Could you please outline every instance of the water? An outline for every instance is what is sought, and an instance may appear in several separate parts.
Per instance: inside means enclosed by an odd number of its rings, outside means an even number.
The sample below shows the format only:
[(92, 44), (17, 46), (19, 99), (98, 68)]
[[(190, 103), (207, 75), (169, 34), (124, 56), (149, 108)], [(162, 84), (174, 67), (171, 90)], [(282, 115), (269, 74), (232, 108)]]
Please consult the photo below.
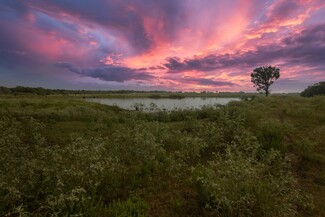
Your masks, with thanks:
[(186, 97), (188, 98), (179, 99), (161, 98), (157, 99), (147, 98), (91, 98), (85, 99), (90, 102), (95, 102), (108, 105), (112, 105), (117, 106), (123, 109), (130, 110), (156, 111), (160, 110), (164, 110), (169, 111), (179, 109), (199, 109), (205, 106), (209, 106), (224, 105), (228, 104), (231, 101), (240, 101), (240, 98), (217, 98), (211, 97), (207, 98), (203, 97)]

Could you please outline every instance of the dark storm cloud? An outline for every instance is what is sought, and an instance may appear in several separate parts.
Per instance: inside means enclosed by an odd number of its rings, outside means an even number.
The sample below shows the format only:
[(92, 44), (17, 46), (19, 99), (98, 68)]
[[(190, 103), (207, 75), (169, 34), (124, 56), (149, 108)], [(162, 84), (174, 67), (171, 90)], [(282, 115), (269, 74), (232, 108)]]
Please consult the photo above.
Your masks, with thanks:
[(278, 1), (278, 3), (274, 4), (270, 12), (267, 22), (272, 22), (275, 20), (281, 20), (293, 14), (298, 10), (302, 8), (299, 7), (299, 2), (296, 0), (286, 0), (284, 1)]
[(0, 10), (2, 13), (0, 16), (1, 18), (1, 15), (4, 15), (4, 13), (13, 12), (17, 16), (21, 16), (25, 15), (28, 11), (29, 10), (26, 5), (26, 2), (28, 1), (14, 0), (1, 0), (0, 3)]
[(67, 69), (72, 72), (79, 74), (79, 75), (88, 77), (97, 78), (104, 81), (108, 81), (123, 82), (131, 80), (144, 80), (146, 81), (154, 79), (155, 77), (151, 75), (146, 72), (140, 72), (137, 70), (132, 69), (127, 67), (117, 66), (110, 66), (100, 67), (85, 69), (80, 69), (74, 65), (70, 63), (64, 63), (60, 62), (55, 64), (56, 67), (61, 68)]
[(81, 74), (81, 71), (74, 65), (70, 63), (63, 62), (59, 62), (59, 63), (54, 64), (55, 67), (67, 69), (72, 72), (79, 74)]
[(187, 67), (185, 63), (181, 61), (181, 59), (177, 57), (170, 57), (166, 58), (166, 63), (163, 64), (164, 66), (174, 72), (178, 72), (182, 71), (187, 70)]
[[(230, 67), (231, 66), (239, 63), (239, 58), (235, 56), (231, 55), (222, 55), (212, 54), (207, 56), (201, 57), (196, 57), (185, 59), (183, 62), (180, 58), (174, 57), (170, 57), (165, 60), (166, 61), (163, 65), (168, 69), (170, 73), (179, 73), (185, 71), (190, 71), (194, 70), (199, 71), (211, 71), (220, 68)], [(251, 53), (245, 53), (248, 57)]]
[(54, 33), (60, 38), (64, 38), (73, 41), (81, 40), (79, 36), (80, 33), (77, 31), (79, 31), (76, 27), (76, 26), (71, 23), (66, 22), (58, 20), (43, 13), (39, 12), (34, 12), (35, 20), (34, 26), (40, 30), (50, 33)]
[[(28, 67), (32, 70), (40, 65), (53, 65), (53, 57), (50, 56), (57, 51), (56, 56), (62, 55), (66, 59), (73, 60), (82, 58), (82, 53), (77, 57), (79, 50), (86, 50), (90, 41), (97, 36), (90, 33), (84, 34), (75, 23), (49, 15), (45, 9), (34, 8), (37, 6), (36, 1), (31, 2), (27, 1), (9, 0), (0, 1), (0, 65), (7, 67), (13, 67), (17, 66)], [(87, 51), (87, 56), (88, 62), (94, 61), (96, 62), (104, 57), (108, 53), (115, 52), (116, 48), (113, 46), (107, 46), (103, 45), (97, 49)], [(55, 10), (49, 13), (55, 13)]]
[(200, 71), (210, 71), (218, 69), (231, 68), (255, 67), (261, 65), (270, 63), (279, 60), (284, 60), (285, 65), (300, 65), (314, 67), (325, 66), (325, 23), (323, 24), (307, 28), (282, 40), (281, 44), (272, 44), (261, 46), (257, 46), (255, 51), (240, 52), (233, 54), (227, 54), (223, 55), (213, 54), (202, 57), (195, 57), (183, 60), (183, 62), (180, 58), (174, 57), (170, 57), (165, 60), (164, 66), (172, 73), (179, 73), (179, 72), (195, 70)]
[(182, 80), (185, 82), (190, 82), (196, 84), (207, 86), (216, 86), (214, 87), (221, 86), (235, 86), (237, 85), (231, 82), (223, 81), (218, 81), (210, 79), (202, 78), (191, 78), (187, 77)]
[(286, 38), (283, 40), (283, 44), (285, 44), (284, 49), (280, 46), (272, 52), (279, 55), (285, 59), (288, 64), (294, 64), (307, 66), (312, 67), (325, 67), (325, 22), (323, 24), (311, 27), (305, 29), (299, 33)]
[[(152, 25), (148, 30), (146, 26), (148, 22), (152, 22), (153, 25), (160, 26), (160, 29), (156, 28), (155, 31), (159, 31), (159, 35), (166, 40), (172, 40), (180, 25), (183, 25), (184, 22), (179, 22), (182, 16), (180, 2), (171, 0), (158, 0), (154, 1), (148, 0), (127, 0), (123, 1), (109, 0), (105, 1), (73, 0), (53, 0), (49, 1), (37, 0), (32, 1), (28, 0), (2, 0), (0, 3), (0, 16), (11, 16), (21, 18), (28, 14), (32, 14), (36, 16), (36, 21), (35, 26), (46, 31), (55, 31), (63, 34), (68, 38), (78, 38), (78, 35), (73, 32), (75, 29), (74, 25), (60, 21), (62, 14), (74, 17), (77, 22), (85, 22), (91, 27), (94, 25), (100, 25), (105, 29), (120, 38), (122, 38), (133, 47), (133, 52), (138, 53), (142, 53), (159, 43), (152, 38), (152, 29)], [(108, 48), (102, 47), (101, 49), (107, 50)], [(108, 52), (112, 51), (109, 48)]]
[(15, 28), (13, 28), (12, 24), (4, 23), (2, 21), (7, 20), (11, 22), (15, 22), (19, 21), (19, 19), (18, 15), (20, 16), (26, 13), (27, 9), (24, 4), (20, 3), (22, 1), (16, 0), (2, 0), (4, 1), (0, 1), (0, 54), (1, 56), (0, 61), (4, 59), (4, 58), (9, 59), (19, 53), (22, 53), (23, 45), (23, 43), (19, 40), (17, 39), (19, 38), (16, 32), (14, 32)]
[(293, 35), (284, 39), (285, 44), (288, 45), (307, 44), (311, 44), (311, 43), (316, 45), (319, 44), (320, 46), (324, 46), (325, 42), (325, 24), (323, 24), (315, 26), (302, 30), (299, 34)]
[(157, 23), (162, 23), (163, 27), (162, 35), (168, 39), (172, 39), (177, 28), (180, 15), (180, 7), (178, 1), (170, 0), (159, 0), (155, 1), (147, 0), (127, 0), (121, 1), (109, 0), (105, 1), (73, 0), (61, 0), (43, 1), (37, 0), (30, 3), (35, 6), (40, 7), (50, 13), (55, 13), (56, 11), (59, 13), (63, 12), (85, 21), (89, 22), (89, 25), (98, 24), (109, 30), (117, 32), (129, 42), (133, 47), (135, 51), (139, 53), (144, 52), (152, 47), (155, 42), (151, 37), (145, 26), (146, 19), (153, 21), (157, 21)]
[(189, 70), (190, 71), (192, 70), (209, 71), (213, 70), (221, 66), (220, 61), (220, 59), (218, 62), (217, 58), (223, 58), (227, 59), (228, 57), (229, 56), (224, 57), (215, 55), (209, 55), (202, 58), (203, 57), (196, 57), (189, 59), (185, 59), (183, 62), (180, 58), (176, 57), (170, 57), (166, 58), (165, 63), (163, 64), (171, 73), (175, 73)]
[(139, 72), (133, 70), (127, 67), (111, 66), (112, 67), (107, 67), (88, 69), (82, 70), (82, 75), (88, 76), (89, 77), (98, 78), (105, 81), (110, 81), (123, 82), (131, 80), (147, 80), (145, 81), (151, 80), (155, 77), (147, 73)]
[(18, 65), (33, 66), (31, 65), (35, 64), (35, 59), (34, 59), (29, 55), (29, 51), (28, 50), (23, 43), (22, 44), (20, 40), (18, 40), (18, 35), (15, 34), (9, 35), (6, 26), (4, 26), (0, 24), (0, 66), (6, 67), (10, 67), (11, 68)]
[(165, 67), (159, 66), (153, 66), (148, 68), (150, 69), (148, 70), (161, 70), (165, 69)]

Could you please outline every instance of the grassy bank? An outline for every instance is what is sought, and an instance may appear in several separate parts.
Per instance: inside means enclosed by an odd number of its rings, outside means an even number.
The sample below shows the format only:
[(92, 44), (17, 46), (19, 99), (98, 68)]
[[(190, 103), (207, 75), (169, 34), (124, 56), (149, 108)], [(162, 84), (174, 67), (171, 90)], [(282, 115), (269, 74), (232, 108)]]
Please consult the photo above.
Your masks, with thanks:
[(201, 110), (147, 113), (124, 111), (118, 108), (83, 101), (80, 97), (56, 96), (15, 96), (7, 95), (0, 98), (0, 216), (178, 216), (325, 216), (325, 170), (325, 97), (306, 98), (287, 96), (261, 97), (251, 101), (233, 102), (226, 107), (214, 108), (205, 108)]

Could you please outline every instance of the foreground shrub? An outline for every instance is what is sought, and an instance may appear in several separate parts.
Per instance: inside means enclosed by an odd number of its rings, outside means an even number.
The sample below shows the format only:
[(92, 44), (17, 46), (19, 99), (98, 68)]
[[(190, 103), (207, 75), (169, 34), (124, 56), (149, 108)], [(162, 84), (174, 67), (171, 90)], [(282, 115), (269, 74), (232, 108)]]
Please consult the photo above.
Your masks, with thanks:
[(140, 199), (136, 198), (131, 198), (123, 202), (119, 200), (118, 201), (114, 201), (109, 207), (107, 214), (107, 216), (114, 217), (143, 217), (147, 216), (148, 208), (149, 210), (148, 204)]
[(199, 196), (199, 200), (202, 206), (212, 214), (219, 216), (293, 216), (297, 215), (297, 204), (300, 204), (304, 197), (297, 188), (297, 182), (287, 166), (289, 162), (282, 158), (279, 152), (273, 151), (261, 153), (254, 155), (254, 153), (250, 156), (234, 149), (228, 148), (225, 155), (218, 155), (205, 166), (197, 167), (193, 173), (193, 181)]
[[(40, 214), (43, 216), (51, 216), (90, 215), (90, 212), (101, 213), (109, 203), (118, 198), (124, 193), (127, 194), (120, 185), (110, 185), (105, 188), (101, 188), (101, 184), (108, 176), (117, 183), (121, 183), (122, 171), (124, 170), (117, 157), (106, 152), (107, 140), (100, 137), (87, 139), (80, 137), (73, 138), (70, 143), (61, 147), (58, 145), (49, 146), (46, 141), (39, 132), (44, 125), (33, 119), (25, 119), (21, 122), (9, 117), (2, 117), (0, 120), (0, 174), (0, 207), (1, 215), (10, 215), (33, 216)], [(106, 204), (103, 203), (103, 198), (106, 198)]]
[(269, 120), (262, 121), (258, 126), (257, 137), (263, 149), (267, 150), (274, 149), (283, 151), (287, 147), (283, 144), (285, 136), (285, 135), (290, 134), (289, 133), (292, 129), (289, 123), (284, 122), (283, 124), (279, 121), (271, 119), (267, 119)]
[[(251, 101), (231, 103), (227, 106), (212, 107), (195, 110), (144, 113), (137, 111), (119, 111), (112, 108), (66, 98), (62, 99), (14, 97), (3, 100), (0, 105), (0, 216), (177, 216), (287, 216), (304, 215), (306, 206), (310, 206), (310, 199), (301, 192), (301, 188), (314, 189), (322, 195), (323, 174), (321, 172), (324, 142), (324, 100), (321, 96), (308, 99), (297, 97), (282, 97), (260, 98)], [(311, 191), (320, 205), (321, 197)], [(313, 170), (312, 176), (307, 169)]]

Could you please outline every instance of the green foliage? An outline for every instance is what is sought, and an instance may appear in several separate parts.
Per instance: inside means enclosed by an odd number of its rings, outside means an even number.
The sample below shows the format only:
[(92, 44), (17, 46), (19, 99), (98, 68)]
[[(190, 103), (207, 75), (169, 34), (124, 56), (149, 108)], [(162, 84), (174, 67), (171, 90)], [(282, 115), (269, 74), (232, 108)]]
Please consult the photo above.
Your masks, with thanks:
[(284, 151), (286, 147), (283, 143), (284, 141), (285, 135), (290, 132), (290, 125), (287, 123), (282, 123), (279, 121), (271, 119), (262, 122), (258, 127), (257, 137), (263, 149), (268, 150), (274, 148), (272, 149), (280, 150)]
[[(304, 190), (310, 192), (315, 198), (315, 204), (321, 201), (322, 187), (324, 176), (320, 169), (323, 165), (325, 117), (323, 112), (325, 101), (322, 96), (311, 99), (298, 97), (266, 97), (248, 101), (231, 103), (227, 106), (207, 107), (197, 110), (178, 110), (171, 112), (155, 112), (145, 113), (137, 111), (123, 111), (117, 108), (90, 103), (70, 97), (38, 96), (10, 96), (0, 97), (0, 216), (290, 216), (305, 215), (313, 200)], [(319, 186), (305, 189), (305, 180), (301, 178), (299, 168), (309, 164), (313, 165), (303, 170), (319, 167), (308, 180), (316, 180)]]
[(269, 87), (274, 83), (274, 81), (280, 78), (280, 69), (270, 66), (262, 66), (264, 67), (260, 67), (253, 70), (253, 73), (251, 73), (251, 81), (254, 85), (254, 87), (257, 87), (257, 91), (264, 91), (267, 97), (269, 95), (270, 91)]
[(127, 201), (121, 202), (120, 200), (116, 201), (115, 201), (109, 206), (108, 215), (106, 216), (117, 217), (143, 217), (147, 216), (148, 208), (149, 208), (147, 203), (143, 201), (136, 198), (131, 198), (133, 199), (128, 199)]
[(11, 90), (10, 89), (6, 87), (0, 86), (0, 94), (7, 94), (11, 93)]
[(249, 156), (235, 150), (228, 149), (224, 156), (218, 155), (206, 166), (197, 168), (194, 172), (193, 181), (198, 192), (200, 201), (203, 206), (211, 212), (218, 216), (296, 216), (296, 205), (302, 196), (300, 190), (296, 189), (297, 183), (295, 178), (287, 169), (286, 161), (284, 162), (279, 153), (273, 151), (263, 154), (263, 159), (259, 159), (252, 155)]
[(317, 83), (313, 85), (308, 87), (302, 92), (301, 93), (300, 95), (304, 97), (311, 97), (317, 95), (325, 95), (325, 82), (321, 82)]

